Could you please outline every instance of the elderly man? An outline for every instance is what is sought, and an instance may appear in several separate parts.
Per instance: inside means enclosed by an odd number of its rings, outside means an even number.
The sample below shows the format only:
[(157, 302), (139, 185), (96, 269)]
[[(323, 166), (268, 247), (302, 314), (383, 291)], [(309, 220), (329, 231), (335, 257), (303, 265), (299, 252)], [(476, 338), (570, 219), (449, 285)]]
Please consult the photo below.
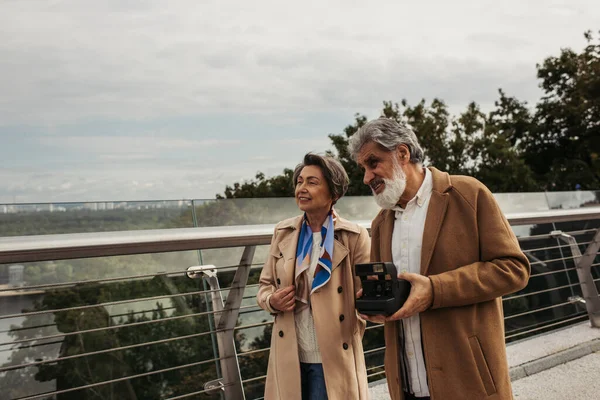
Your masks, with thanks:
[(423, 168), (424, 153), (413, 130), (390, 119), (381, 118), (367, 123), (350, 139), (349, 150), (360, 167), (364, 169), (364, 183), (371, 187), (375, 200), (382, 209), (372, 222), (371, 261), (394, 262), (400, 277), (412, 283), (411, 292), (405, 304), (391, 316), (363, 316), (372, 322), (385, 323), (385, 369), (392, 400), (413, 399), (431, 399), (438, 400), (513, 399), (505, 348), (502, 296), (526, 287), (530, 272), (529, 262), (520, 249), (518, 242), (490, 191), (476, 179), (464, 176), (453, 176), (432, 167)]

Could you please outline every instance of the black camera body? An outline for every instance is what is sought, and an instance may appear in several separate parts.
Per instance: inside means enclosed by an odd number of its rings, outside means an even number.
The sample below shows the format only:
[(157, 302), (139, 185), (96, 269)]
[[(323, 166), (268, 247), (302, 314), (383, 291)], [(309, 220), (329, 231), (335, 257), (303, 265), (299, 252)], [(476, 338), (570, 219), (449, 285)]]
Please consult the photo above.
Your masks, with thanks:
[(401, 308), (407, 299), (411, 289), (411, 283), (405, 280), (398, 279), (395, 265), (391, 262), (377, 262), (371, 263), (355, 264), (355, 273), (361, 280), (363, 292), (361, 297), (355, 300), (356, 308), (359, 313), (366, 315), (391, 315)]

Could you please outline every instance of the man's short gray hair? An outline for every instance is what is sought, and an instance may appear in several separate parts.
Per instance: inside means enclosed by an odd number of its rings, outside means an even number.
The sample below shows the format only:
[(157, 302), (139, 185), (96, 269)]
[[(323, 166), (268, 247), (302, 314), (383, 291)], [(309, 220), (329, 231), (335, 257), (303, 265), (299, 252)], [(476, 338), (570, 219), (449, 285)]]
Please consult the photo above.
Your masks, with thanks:
[(390, 151), (395, 151), (398, 146), (403, 144), (407, 146), (410, 152), (410, 162), (416, 164), (421, 164), (424, 160), (424, 153), (413, 130), (408, 126), (400, 124), (394, 120), (384, 117), (379, 118), (368, 122), (359, 129), (349, 140), (349, 144), (348, 149), (353, 159), (356, 160), (361, 149), (367, 142), (373, 142), (378, 144)]
[(349, 178), (346, 171), (340, 162), (335, 158), (328, 156), (323, 156), (312, 153), (307, 153), (304, 157), (303, 162), (297, 165), (293, 174), (293, 184), (295, 189), (298, 183), (298, 178), (303, 168), (306, 166), (312, 165), (320, 167), (333, 199), (333, 204), (343, 196), (347, 191), (349, 184)]

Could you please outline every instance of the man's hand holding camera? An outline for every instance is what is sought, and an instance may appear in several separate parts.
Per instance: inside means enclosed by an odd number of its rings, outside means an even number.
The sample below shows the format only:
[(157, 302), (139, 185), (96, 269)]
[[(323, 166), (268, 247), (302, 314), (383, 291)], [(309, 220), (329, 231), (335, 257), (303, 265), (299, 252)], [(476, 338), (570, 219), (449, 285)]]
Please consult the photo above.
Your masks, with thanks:
[[(361, 315), (362, 318), (374, 323), (381, 323), (398, 320), (411, 317), (430, 308), (433, 302), (433, 289), (431, 281), (428, 277), (418, 274), (405, 272), (398, 274), (398, 278), (408, 281), (412, 284), (409, 296), (403, 306), (393, 314), (387, 317), (383, 315)], [(362, 296), (362, 290), (357, 293), (357, 297)]]

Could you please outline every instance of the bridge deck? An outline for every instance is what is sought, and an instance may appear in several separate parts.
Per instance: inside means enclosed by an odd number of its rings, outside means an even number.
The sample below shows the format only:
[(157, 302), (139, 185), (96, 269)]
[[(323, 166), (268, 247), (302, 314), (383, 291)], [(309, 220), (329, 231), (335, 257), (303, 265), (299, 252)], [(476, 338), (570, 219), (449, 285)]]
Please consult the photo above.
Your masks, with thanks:
[[(509, 344), (507, 350), (515, 399), (527, 400), (578, 399), (600, 399), (600, 329), (592, 328), (589, 322), (584, 322), (570, 327)], [(375, 383), (370, 387), (372, 400), (390, 400), (387, 389), (387, 385), (383, 379)]]

